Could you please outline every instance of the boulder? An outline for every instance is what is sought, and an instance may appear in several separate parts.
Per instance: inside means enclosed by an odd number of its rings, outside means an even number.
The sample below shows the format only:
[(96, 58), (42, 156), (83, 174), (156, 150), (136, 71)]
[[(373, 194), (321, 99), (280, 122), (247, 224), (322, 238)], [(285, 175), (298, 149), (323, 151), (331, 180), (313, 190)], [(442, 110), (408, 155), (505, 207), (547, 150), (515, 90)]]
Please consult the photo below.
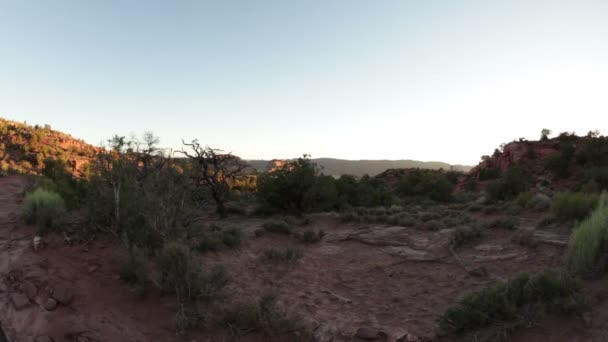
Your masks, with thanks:
[(360, 327), (356, 332), (354, 336), (355, 339), (366, 341), (386, 341), (388, 337), (389, 336), (385, 333), (379, 330), (369, 327)]

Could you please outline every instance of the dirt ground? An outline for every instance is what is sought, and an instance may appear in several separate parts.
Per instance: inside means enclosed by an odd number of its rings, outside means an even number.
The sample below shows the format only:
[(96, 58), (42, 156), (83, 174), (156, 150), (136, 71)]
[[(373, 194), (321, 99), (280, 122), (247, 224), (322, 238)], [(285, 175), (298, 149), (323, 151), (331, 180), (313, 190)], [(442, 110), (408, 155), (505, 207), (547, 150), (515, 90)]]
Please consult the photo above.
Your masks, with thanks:
[[(373, 223), (342, 223), (332, 215), (313, 215), (311, 223), (295, 228), (300, 231), (308, 227), (322, 230), (327, 234), (320, 243), (305, 245), (288, 236), (269, 234), (256, 238), (253, 232), (263, 224), (263, 219), (238, 217), (226, 219), (223, 224), (241, 227), (245, 234), (245, 242), (239, 249), (201, 255), (202, 266), (220, 263), (226, 266), (232, 276), (229, 292), (231, 298), (255, 297), (267, 289), (278, 290), (280, 305), (300, 314), (311, 324), (318, 341), (352, 341), (359, 327), (385, 332), (388, 341), (418, 341), (435, 339), (434, 319), (459, 298), (521, 271), (534, 271), (563, 265), (564, 245), (568, 237), (565, 233), (550, 232), (536, 249), (511, 243), (512, 230), (497, 228), (485, 229), (480, 241), (449, 252), (446, 231), (430, 231)], [(39, 336), (49, 336), (57, 341), (215, 341), (234, 340), (226, 332), (192, 331), (186, 337), (174, 334), (173, 321), (176, 310), (174, 298), (154, 293), (143, 299), (137, 296), (134, 289), (119, 279), (117, 257), (121, 248), (108, 237), (99, 237), (86, 244), (69, 244), (59, 235), (45, 236), (43, 248), (35, 252), (32, 247), (35, 228), (24, 225), (18, 214), (23, 183), (20, 177), (0, 177), (0, 303), (0, 323), (10, 341), (32, 341)], [(592, 299), (592, 310), (586, 317), (545, 316), (531, 328), (516, 332), (509, 338), (514, 341), (608, 341), (608, 287), (605, 280), (586, 283), (586, 290)], [(273, 265), (264, 261), (263, 254), (266, 249), (286, 246), (302, 249), (304, 256), (292, 265)], [(51, 293), (66, 292), (68, 299), (52, 310), (45, 309)], [(533, 226), (538, 217), (524, 214), (520, 224)], [(264, 339), (245, 336), (239, 339), (243, 341)], [(474, 218), (481, 220), (481, 213)]]

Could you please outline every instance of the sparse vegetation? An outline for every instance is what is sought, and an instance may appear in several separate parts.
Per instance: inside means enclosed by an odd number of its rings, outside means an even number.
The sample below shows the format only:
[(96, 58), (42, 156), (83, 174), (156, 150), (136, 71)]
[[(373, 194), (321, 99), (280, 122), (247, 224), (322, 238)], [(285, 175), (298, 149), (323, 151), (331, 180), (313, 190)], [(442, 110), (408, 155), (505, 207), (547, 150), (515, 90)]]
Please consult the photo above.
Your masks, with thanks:
[(521, 273), (504, 282), (500, 282), (492, 287), (484, 289), (479, 292), (469, 295), (447, 309), (437, 320), (439, 331), (443, 334), (459, 334), (471, 330), (480, 328), (495, 322), (516, 320), (520, 311), (527, 306), (543, 306), (549, 310), (570, 311), (580, 307), (584, 304), (584, 298), (582, 294), (582, 283), (568, 274), (552, 270), (547, 270), (535, 274)]

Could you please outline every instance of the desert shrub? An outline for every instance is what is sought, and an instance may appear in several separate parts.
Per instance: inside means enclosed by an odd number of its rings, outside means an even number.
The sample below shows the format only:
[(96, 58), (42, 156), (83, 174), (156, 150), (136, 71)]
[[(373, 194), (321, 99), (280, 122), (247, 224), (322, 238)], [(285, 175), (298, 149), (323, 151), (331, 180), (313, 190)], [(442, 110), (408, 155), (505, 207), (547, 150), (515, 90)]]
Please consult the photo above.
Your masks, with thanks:
[(421, 212), (418, 214), (418, 218), (422, 221), (425, 222), (433, 220), (437, 220), (441, 218), (443, 216), (438, 213), (434, 212)]
[(520, 245), (534, 248), (538, 245), (539, 241), (535, 238), (533, 229), (519, 229), (511, 236), (511, 241), (515, 243)]
[(608, 252), (608, 193), (603, 193), (596, 208), (589, 217), (576, 226), (572, 234), (568, 245), (567, 262), (569, 269), (574, 273), (585, 276), (600, 275), (606, 270), (607, 262), (606, 256)]
[(584, 304), (584, 298), (581, 291), (583, 286), (580, 281), (568, 274), (552, 270), (546, 270), (535, 274), (521, 273), (508, 280), (469, 295), (447, 309), (437, 320), (438, 327), (441, 334), (458, 334), (483, 327), (496, 322), (515, 320), (523, 308), (536, 305), (542, 305), (549, 309), (564, 311), (569, 311), (577, 308)]
[(490, 220), (486, 222), (486, 227), (489, 228), (499, 228), (512, 229), (516, 228), (516, 227), (518, 223), (518, 219), (515, 217), (511, 216), (509, 217), (498, 217)]
[(222, 265), (213, 265), (207, 272), (202, 272), (200, 276), (200, 281), (199, 298), (207, 302), (217, 301), (223, 298), (225, 294), (225, 289), (231, 279), (227, 269)]
[(393, 196), (387, 187), (385, 181), (376, 177), (370, 177), (366, 175), (360, 179), (356, 189), (356, 201), (351, 203), (351, 205), (356, 206), (376, 207), (379, 206), (389, 206), (394, 202)]
[(251, 300), (239, 302), (225, 309), (219, 323), (230, 331), (234, 336), (241, 336), (253, 333), (258, 333), (268, 337), (280, 337), (286, 340), (293, 341), (306, 340), (310, 338), (310, 333), (299, 315), (287, 312), (278, 306), (276, 293), (264, 293), (256, 302)]
[(305, 232), (294, 234), (294, 235), (298, 240), (304, 243), (315, 243), (321, 241), (324, 236), (325, 236), (325, 232), (323, 230), (319, 230), (315, 231), (313, 229), (309, 228), (304, 231)]
[(484, 206), (483, 211), (482, 209), (483, 214), (487, 215), (492, 214), (498, 211), (498, 207), (495, 205), (489, 205), (485, 207)]
[(120, 238), (127, 248), (137, 247), (148, 250), (152, 254), (162, 247), (165, 240), (186, 239), (190, 237), (190, 231), (197, 227), (193, 224), (204, 198), (194, 189), (188, 168), (188, 164), (176, 158), (171, 158), (161, 149), (156, 146), (158, 139), (150, 134), (145, 134), (143, 141), (116, 136), (111, 139), (107, 148), (99, 152), (91, 163), (83, 211), (90, 222), (89, 226), (99, 226), (104, 227)]
[(488, 200), (492, 201), (503, 200), (508, 200), (513, 198), (519, 194), (528, 190), (532, 182), (532, 177), (527, 170), (519, 166), (515, 165), (509, 168), (501, 177), (488, 183), (486, 187), (486, 193)]
[(564, 193), (559, 193), (554, 200), (551, 208), (554, 215), (562, 221), (571, 221), (575, 220), (579, 221), (587, 217), (596, 206), (598, 202), (598, 195), (572, 192), (568, 192)]
[(120, 261), (120, 268), (119, 273), (120, 279), (125, 282), (136, 286), (140, 295), (144, 295), (149, 285), (149, 279), (148, 262), (145, 251), (134, 248), (127, 253)]
[(438, 231), (446, 228), (443, 222), (439, 220), (431, 220), (425, 222), (421, 224), (421, 228), (424, 230), (431, 231)]
[(570, 174), (570, 170), (572, 163), (575, 151), (574, 143), (570, 139), (563, 139), (560, 142), (559, 152), (556, 153), (548, 157), (545, 162), (545, 168), (551, 172), (555, 175), (562, 178), (568, 177)]
[(455, 248), (465, 245), (467, 243), (481, 239), (481, 230), (477, 226), (473, 225), (471, 226), (463, 226), (456, 228), (450, 240), (450, 245)]
[(410, 196), (427, 198), (436, 201), (444, 202), (450, 200), (453, 189), (458, 177), (447, 173), (428, 170), (417, 169), (405, 174), (399, 181), (396, 186), (396, 192), (399, 196), (406, 197)]
[(586, 168), (584, 172), (580, 177), (579, 182), (579, 186), (581, 191), (591, 193), (598, 193), (604, 190), (608, 190), (608, 166), (603, 166), (601, 167), (592, 167)]
[(538, 193), (535, 193), (528, 191), (519, 194), (513, 201), (513, 203), (523, 208), (532, 209), (538, 211), (543, 211), (549, 209), (551, 205), (551, 199), (546, 195)]
[(274, 220), (263, 223), (263, 227), (268, 232), (286, 234), (288, 235), (291, 234), (292, 230), (292, 226), (289, 224), (284, 220)]
[(501, 170), (498, 168), (482, 168), (479, 173), (479, 180), (482, 181), (491, 180), (499, 178), (501, 174)]
[(51, 230), (56, 230), (61, 224), (65, 217), (66, 211), (64, 202), (60, 195), (54, 192), (38, 189), (31, 193), (26, 194), (23, 204), (22, 213), (25, 220), (28, 224), (36, 224), (41, 235)]
[(243, 234), (241, 229), (236, 227), (225, 227), (214, 224), (206, 228), (201, 234), (199, 238), (197, 248), (200, 252), (215, 251), (219, 251), (225, 249), (236, 248), (240, 246), (242, 242), (242, 238)]
[(275, 248), (271, 248), (264, 251), (264, 257), (270, 262), (275, 264), (286, 263), (293, 263), (300, 259), (303, 254), (300, 249), (290, 248), (277, 249)]
[(477, 212), (481, 211), (484, 207), (480, 204), (474, 203), (467, 207), (467, 210), (470, 212)]
[(254, 231), (254, 236), (257, 238), (261, 237), (265, 235), (266, 230), (262, 228), (259, 228)]
[(160, 284), (162, 291), (170, 293), (175, 293), (179, 302), (183, 303), (198, 297), (201, 291), (202, 281), (202, 269), (195, 259), (188, 245), (180, 242), (175, 241), (166, 243), (157, 258), (157, 264), (160, 275)]
[(229, 248), (235, 248), (241, 245), (242, 241), (242, 230), (238, 228), (234, 227), (229, 228), (225, 229), (222, 232), (222, 240), (223, 244)]
[(332, 177), (321, 175), (320, 169), (306, 154), (304, 157), (288, 163), (278, 170), (260, 175), (258, 181), (258, 188), (257, 195), (258, 199), (263, 206), (282, 212), (294, 212), (298, 213), (316, 211), (330, 210), (336, 207), (339, 194), (338, 194), (335, 183)]

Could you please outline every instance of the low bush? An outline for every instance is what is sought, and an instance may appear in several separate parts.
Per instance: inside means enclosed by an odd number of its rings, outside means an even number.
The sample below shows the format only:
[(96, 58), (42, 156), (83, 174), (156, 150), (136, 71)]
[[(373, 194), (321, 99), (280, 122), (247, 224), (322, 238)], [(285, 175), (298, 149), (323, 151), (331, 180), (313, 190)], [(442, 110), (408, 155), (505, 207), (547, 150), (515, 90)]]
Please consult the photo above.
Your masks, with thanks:
[(218, 225), (212, 225), (207, 227), (200, 237), (198, 242), (197, 249), (201, 252), (213, 251), (216, 252), (228, 248), (236, 248), (240, 246), (242, 242), (242, 230), (236, 227), (230, 227), (226, 228)]
[(188, 245), (180, 242), (167, 242), (164, 246), (157, 258), (157, 264), (160, 275), (160, 282), (161, 290), (168, 293), (175, 293), (179, 302), (184, 303), (197, 297), (200, 295), (202, 284), (202, 269), (195, 259)]
[(119, 274), (120, 278), (127, 283), (135, 285), (143, 292), (145, 291), (149, 282), (149, 275), (146, 255), (144, 251), (134, 248), (127, 255), (122, 258)]
[(294, 263), (301, 258), (303, 254), (301, 250), (292, 248), (288, 248), (280, 249), (271, 248), (264, 251), (264, 256), (269, 262), (277, 264), (284, 263)]
[(257, 301), (252, 300), (239, 302), (225, 309), (219, 323), (230, 331), (234, 336), (242, 336), (247, 334), (256, 333), (269, 337), (281, 338), (286, 341), (304, 341), (310, 339), (310, 333), (300, 316), (283, 310), (277, 305), (277, 296), (273, 293), (265, 293)]
[(551, 209), (555, 216), (562, 221), (579, 221), (584, 219), (591, 213), (598, 203), (598, 195), (572, 192), (565, 193), (560, 193), (556, 196)]
[(608, 238), (608, 193), (602, 193), (598, 206), (588, 218), (580, 223), (574, 230), (569, 241), (567, 257), (567, 263), (570, 271), (586, 277), (600, 275), (606, 270), (608, 263), (606, 256), (608, 252), (608, 248), (607, 244)]
[(568, 274), (552, 270), (546, 270), (535, 274), (521, 273), (504, 282), (500, 282), (493, 286), (467, 296), (455, 304), (451, 306), (436, 320), (440, 334), (458, 334), (483, 327), (496, 322), (516, 320), (523, 307), (541, 305), (548, 309), (564, 311), (570, 311), (580, 307), (584, 304), (584, 298), (581, 291), (583, 286), (580, 281)]
[(286, 220), (273, 220), (264, 223), (263, 226), (264, 229), (269, 232), (276, 233), (286, 234), (288, 235), (292, 233), (292, 226), (285, 221)]
[(498, 217), (493, 219), (486, 222), (486, 227), (489, 228), (496, 228), (515, 229), (518, 223), (518, 219), (516, 217), (510, 216), (512, 217)]
[(519, 229), (511, 236), (511, 241), (515, 243), (520, 245), (534, 248), (538, 246), (539, 241), (535, 238), (534, 233), (534, 231), (530, 229)]
[(489, 201), (509, 200), (514, 198), (521, 193), (528, 190), (532, 182), (532, 177), (528, 171), (524, 168), (516, 165), (510, 167), (501, 177), (488, 183), (486, 187), (486, 194)]
[(450, 240), (450, 244), (453, 248), (457, 248), (466, 244), (467, 243), (481, 239), (481, 233), (480, 229), (476, 226), (462, 226), (457, 228), (456, 228)]
[(294, 234), (295, 238), (304, 243), (309, 243), (309, 244), (318, 242), (322, 240), (325, 235), (325, 233), (323, 230), (319, 230), (315, 231), (311, 228), (307, 228), (304, 232)]
[(36, 224), (40, 234), (44, 234), (49, 231), (57, 229), (64, 220), (66, 213), (65, 205), (63, 200), (60, 195), (54, 192), (38, 189), (31, 193), (26, 194), (23, 204), (22, 213), (25, 220), (28, 224)]

